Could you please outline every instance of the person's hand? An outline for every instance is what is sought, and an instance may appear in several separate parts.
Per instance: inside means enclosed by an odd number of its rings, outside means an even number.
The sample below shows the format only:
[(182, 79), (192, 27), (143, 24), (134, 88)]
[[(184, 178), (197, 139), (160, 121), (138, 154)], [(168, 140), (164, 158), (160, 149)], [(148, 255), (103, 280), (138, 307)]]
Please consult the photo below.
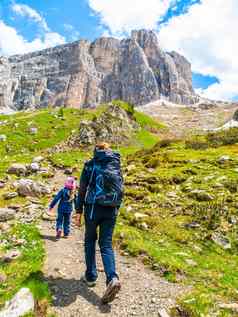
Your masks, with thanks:
[(55, 214), (54, 213), (54, 209), (53, 208), (49, 208), (48, 214), (49, 213), (51, 215)]
[(81, 213), (77, 213), (75, 219), (75, 223), (79, 228), (81, 226), (81, 222), (82, 214)]

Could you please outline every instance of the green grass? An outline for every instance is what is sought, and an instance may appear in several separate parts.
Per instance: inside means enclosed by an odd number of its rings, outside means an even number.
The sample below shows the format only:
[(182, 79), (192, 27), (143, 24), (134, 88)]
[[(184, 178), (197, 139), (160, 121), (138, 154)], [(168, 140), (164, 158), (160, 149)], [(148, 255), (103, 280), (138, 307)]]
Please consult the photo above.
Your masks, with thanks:
[[(5, 178), (8, 167), (13, 163), (31, 163), (35, 156), (42, 155), (46, 158), (44, 162), (45, 167), (51, 164), (60, 168), (72, 167), (76, 168), (75, 175), (79, 174), (85, 160), (90, 158), (92, 154), (92, 148), (88, 149), (78, 148), (61, 152), (48, 153), (48, 150), (56, 145), (64, 143), (72, 133), (77, 133), (81, 120), (90, 120), (101, 115), (107, 109), (107, 105), (103, 105), (93, 110), (66, 109), (60, 108), (53, 109), (51, 108), (35, 111), (27, 112), (21, 112), (7, 116), (0, 116), (0, 120), (7, 120), (5, 124), (0, 126), (0, 133), (7, 136), (7, 142), (0, 142), (0, 153), (1, 157), (0, 168), (0, 177)], [(0, 285), (0, 306), (4, 305), (5, 301), (10, 299), (21, 287), (26, 286), (32, 291), (37, 302), (50, 302), (50, 296), (47, 285), (43, 280), (41, 271), (45, 255), (43, 244), (38, 231), (34, 225), (30, 225), (16, 224), (6, 236), (2, 237), (8, 241), (6, 247), (0, 249), (1, 253), (13, 247), (11, 240), (12, 236), (16, 236), (19, 239), (24, 238), (27, 242), (25, 246), (20, 248), (23, 256), (9, 264), (0, 263), (0, 272), (7, 274), (7, 280)], [(122, 154), (123, 158), (130, 154), (135, 152), (140, 149), (149, 148), (158, 142), (159, 138), (157, 132), (161, 129), (161, 125), (145, 115), (140, 114), (135, 111), (133, 120), (136, 120), (140, 127), (139, 131), (128, 137), (127, 144), (116, 145), (116, 149)], [(14, 190), (10, 187), (10, 183), (17, 179), (17, 176), (11, 175), (11, 182), (4, 188), (0, 190), (0, 207), (6, 207), (10, 204), (18, 204), (23, 205), (27, 202), (27, 198), (17, 197), (8, 201), (2, 198), (2, 194)], [(37, 134), (32, 134), (28, 131), (32, 126), (37, 128)], [(43, 180), (43, 177), (38, 175), (31, 175), (31, 179)], [(119, 105), (125, 109), (129, 109), (130, 105), (120, 102)], [(45, 197), (40, 200), (43, 204), (48, 203), (47, 198)], [(27, 315), (33, 316), (34, 312)]]
[(6, 246), (1, 248), (1, 252), (3, 253), (10, 249), (14, 248), (14, 243), (12, 238), (19, 239), (25, 239), (26, 243), (22, 246), (17, 248), (22, 252), (21, 257), (11, 262), (10, 264), (0, 263), (0, 272), (4, 273), (7, 277), (7, 281), (0, 285), (0, 306), (4, 304), (5, 301), (10, 299), (21, 287), (26, 286), (30, 288), (35, 296), (36, 300), (40, 300), (44, 298), (49, 300), (49, 294), (47, 285), (42, 280), (40, 277), (40, 273), (38, 273), (41, 269), (43, 264), (45, 253), (42, 240), (38, 230), (34, 225), (29, 225), (17, 224), (10, 230), (11, 231), (0, 238), (8, 241), (7, 242)]
[[(238, 224), (231, 225), (228, 220), (232, 217), (237, 219), (238, 192), (237, 188), (238, 180), (238, 174), (235, 170), (238, 164), (237, 146), (222, 146), (205, 150), (195, 150), (186, 148), (184, 141), (171, 142), (162, 148), (160, 142), (151, 149), (143, 150), (134, 155), (128, 156), (128, 165), (135, 166), (126, 174), (126, 197), (125, 206), (121, 211), (119, 224), (117, 228), (116, 241), (134, 256), (142, 256), (143, 261), (157, 270), (170, 281), (183, 283), (194, 288), (179, 300), (180, 307), (191, 316), (236, 316), (230, 311), (226, 311), (219, 308), (219, 302), (237, 302), (238, 273), (236, 268), (238, 264), (237, 245)], [(216, 230), (230, 239), (232, 250), (224, 250), (211, 241), (210, 236)], [(189, 192), (195, 189), (202, 190), (209, 193), (214, 197), (212, 202), (200, 202), (190, 197)], [(134, 212), (140, 212), (149, 216), (140, 221), (134, 219)], [(231, 160), (224, 164), (219, 164), (218, 159), (224, 155), (229, 155)], [(195, 229), (190, 229), (185, 226), (193, 221), (197, 222), (201, 226)], [(147, 224), (148, 230), (140, 229), (141, 221)], [(172, 198), (168, 195), (172, 192), (176, 194), (176, 198)], [(222, 187), (215, 187), (218, 182)], [(128, 205), (133, 210), (127, 211)]]
[[(160, 140), (162, 131), (166, 131), (165, 127), (148, 116), (136, 111), (132, 105), (119, 101), (113, 101), (123, 108), (140, 127), (138, 131), (130, 136), (126, 144), (122, 144), (112, 147), (121, 153), (123, 160), (123, 168), (126, 172), (125, 179), (126, 186), (124, 206), (121, 211), (116, 233), (116, 242), (135, 256), (142, 256), (144, 262), (149, 265), (170, 281), (192, 286), (192, 290), (179, 299), (179, 306), (191, 316), (235, 316), (231, 311), (221, 310), (218, 305), (221, 302), (238, 302), (238, 276), (237, 272), (238, 258), (237, 253), (238, 224), (231, 225), (228, 219), (237, 218), (238, 194), (238, 172), (234, 169), (238, 168), (238, 147), (235, 143), (237, 130), (205, 136), (194, 136), (187, 140)], [(35, 155), (43, 154), (51, 163), (58, 167), (76, 167), (74, 174), (79, 175), (84, 162), (92, 156), (92, 148), (79, 148), (48, 154), (47, 150), (65, 141), (73, 130), (77, 131), (81, 120), (90, 120), (102, 114), (108, 106), (103, 105), (94, 110), (60, 109), (48, 109), (32, 112), (23, 112), (10, 116), (1, 116), (0, 120), (9, 120), (6, 125), (0, 127), (0, 134), (6, 134), (9, 141), (0, 143), (0, 176), (4, 177), (7, 167), (13, 162), (29, 163)], [(21, 287), (25, 285), (31, 289), (36, 299), (40, 301), (49, 301), (50, 297), (47, 286), (42, 280), (41, 270), (44, 257), (44, 249), (37, 230), (34, 226), (29, 226), (18, 224), (7, 237), (9, 241), (7, 248), (11, 248), (10, 237), (14, 234), (27, 239), (27, 245), (23, 252), (23, 256), (9, 265), (0, 264), (0, 271), (7, 273), (7, 282), (0, 286), (0, 306)], [(211, 235), (216, 229), (230, 240), (233, 249), (225, 251), (211, 241)], [(205, 191), (214, 197), (212, 202), (199, 201), (189, 193), (195, 189)], [(148, 216), (141, 221), (135, 219), (134, 212), (140, 212)], [(224, 164), (219, 163), (219, 157), (229, 155), (231, 159)], [(29, 126), (38, 128), (37, 135), (30, 135), (28, 131)], [(189, 229), (186, 225), (194, 221), (199, 224), (199, 228)], [(17, 198), (10, 202), (25, 204), (25, 199)], [(145, 222), (149, 230), (141, 229), (141, 222)], [(0, 200), (0, 206), (6, 206), (9, 202)], [(2, 194), (10, 188), (1, 189)], [(132, 211), (126, 211), (129, 205)], [(47, 202), (45, 197), (42, 202)], [(128, 164), (130, 168), (126, 171)]]

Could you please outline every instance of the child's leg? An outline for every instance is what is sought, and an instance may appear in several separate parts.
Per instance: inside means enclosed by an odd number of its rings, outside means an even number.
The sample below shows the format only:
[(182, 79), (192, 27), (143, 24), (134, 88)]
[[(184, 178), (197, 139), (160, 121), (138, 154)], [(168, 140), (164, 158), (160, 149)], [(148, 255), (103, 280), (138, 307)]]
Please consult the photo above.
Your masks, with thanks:
[(71, 213), (64, 213), (64, 220), (63, 224), (64, 232), (64, 236), (68, 236), (70, 233), (71, 217)]
[(63, 214), (62, 212), (58, 212), (56, 222), (56, 231), (59, 232), (57, 231), (62, 230), (63, 222)]

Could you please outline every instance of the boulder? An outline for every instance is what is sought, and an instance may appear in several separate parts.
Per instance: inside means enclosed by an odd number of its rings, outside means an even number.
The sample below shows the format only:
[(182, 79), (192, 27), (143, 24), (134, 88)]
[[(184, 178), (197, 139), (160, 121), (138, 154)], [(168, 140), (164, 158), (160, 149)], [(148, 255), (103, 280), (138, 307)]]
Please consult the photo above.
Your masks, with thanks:
[(18, 250), (11, 250), (7, 252), (7, 253), (0, 257), (0, 261), (2, 262), (9, 263), (18, 258), (21, 256), (21, 252)]
[(18, 291), (18, 293), (8, 302), (7, 302), (4, 308), (0, 313), (0, 317), (20, 317), (34, 311), (34, 307), (35, 303), (34, 302), (34, 298), (31, 292), (28, 288), (23, 288)]
[(39, 163), (35, 162), (31, 163), (29, 167), (30, 171), (34, 173), (39, 171), (40, 170), (40, 166)]
[(231, 160), (230, 156), (226, 155), (223, 156), (220, 156), (222, 157), (218, 158), (217, 162), (221, 164), (223, 164), (227, 162), (231, 161)]
[(39, 163), (43, 161), (44, 161), (45, 158), (42, 156), (38, 156), (32, 159), (34, 160), (31, 162), (35, 163)]
[(201, 190), (196, 189), (196, 190), (191, 191), (188, 195), (190, 197), (199, 201), (209, 201), (213, 200), (213, 196), (206, 192), (207, 191)]
[(226, 309), (231, 310), (236, 313), (238, 313), (238, 303), (220, 303), (219, 306), (221, 309)]
[(33, 135), (38, 133), (38, 128), (34, 127), (30, 127), (32, 128), (29, 128), (29, 133)]
[(8, 208), (0, 208), (0, 222), (3, 222), (7, 221), (12, 220), (14, 219), (16, 214), (15, 210)]
[(27, 169), (25, 165), (23, 164), (17, 163), (13, 163), (15, 164), (12, 164), (9, 168), (7, 172), (10, 174), (13, 174), (18, 176), (23, 175), (25, 175), (27, 171)]
[(4, 181), (0, 181), (0, 188), (4, 188), (6, 184)]
[(170, 317), (170, 316), (166, 310), (167, 309), (159, 309), (158, 314), (159, 317)]
[(231, 244), (228, 238), (219, 233), (215, 232), (214, 232), (211, 237), (212, 241), (221, 247), (226, 250), (231, 249)]
[(7, 275), (4, 273), (0, 272), (0, 283), (2, 283), (6, 282), (7, 278)]
[(10, 193), (5, 193), (3, 196), (4, 199), (7, 200), (12, 199), (18, 196), (18, 193), (16, 192), (8, 192)]
[(24, 197), (29, 196), (34, 197), (38, 197), (50, 194), (51, 192), (51, 190), (49, 186), (40, 182), (37, 182), (30, 179), (21, 179), (21, 180), (15, 183), (16, 188), (19, 195)]
[(77, 147), (81, 145), (92, 145), (100, 141), (106, 141), (111, 143), (120, 144), (128, 140), (132, 133), (140, 128), (136, 121), (131, 119), (129, 114), (123, 109), (118, 105), (113, 104), (109, 104), (105, 111), (98, 117), (90, 121), (81, 121), (78, 133), (72, 134), (67, 142), (69, 146)]
[(1, 134), (0, 137), (0, 142), (6, 142), (7, 138), (7, 136), (3, 134)]
[(137, 222), (138, 221), (142, 220), (143, 219), (148, 217), (148, 215), (146, 214), (141, 213), (137, 212), (134, 214), (134, 217)]

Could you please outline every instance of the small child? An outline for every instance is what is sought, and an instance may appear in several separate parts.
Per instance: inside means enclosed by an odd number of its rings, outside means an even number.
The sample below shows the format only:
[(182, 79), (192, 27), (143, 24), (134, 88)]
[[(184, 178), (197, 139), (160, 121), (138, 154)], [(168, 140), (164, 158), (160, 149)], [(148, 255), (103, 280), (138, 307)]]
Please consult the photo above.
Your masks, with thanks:
[(56, 237), (58, 240), (61, 236), (62, 232), (62, 228), (63, 228), (64, 234), (64, 238), (68, 238), (70, 232), (71, 218), (71, 214), (73, 210), (73, 203), (75, 206), (76, 194), (76, 182), (74, 177), (68, 177), (65, 183), (63, 188), (58, 192), (49, 206), (49, 212), (52, 213), (52, 209), (54, 208), (58, 201), (59, 201), (58, 210), (57, 209), (56, 230)]

